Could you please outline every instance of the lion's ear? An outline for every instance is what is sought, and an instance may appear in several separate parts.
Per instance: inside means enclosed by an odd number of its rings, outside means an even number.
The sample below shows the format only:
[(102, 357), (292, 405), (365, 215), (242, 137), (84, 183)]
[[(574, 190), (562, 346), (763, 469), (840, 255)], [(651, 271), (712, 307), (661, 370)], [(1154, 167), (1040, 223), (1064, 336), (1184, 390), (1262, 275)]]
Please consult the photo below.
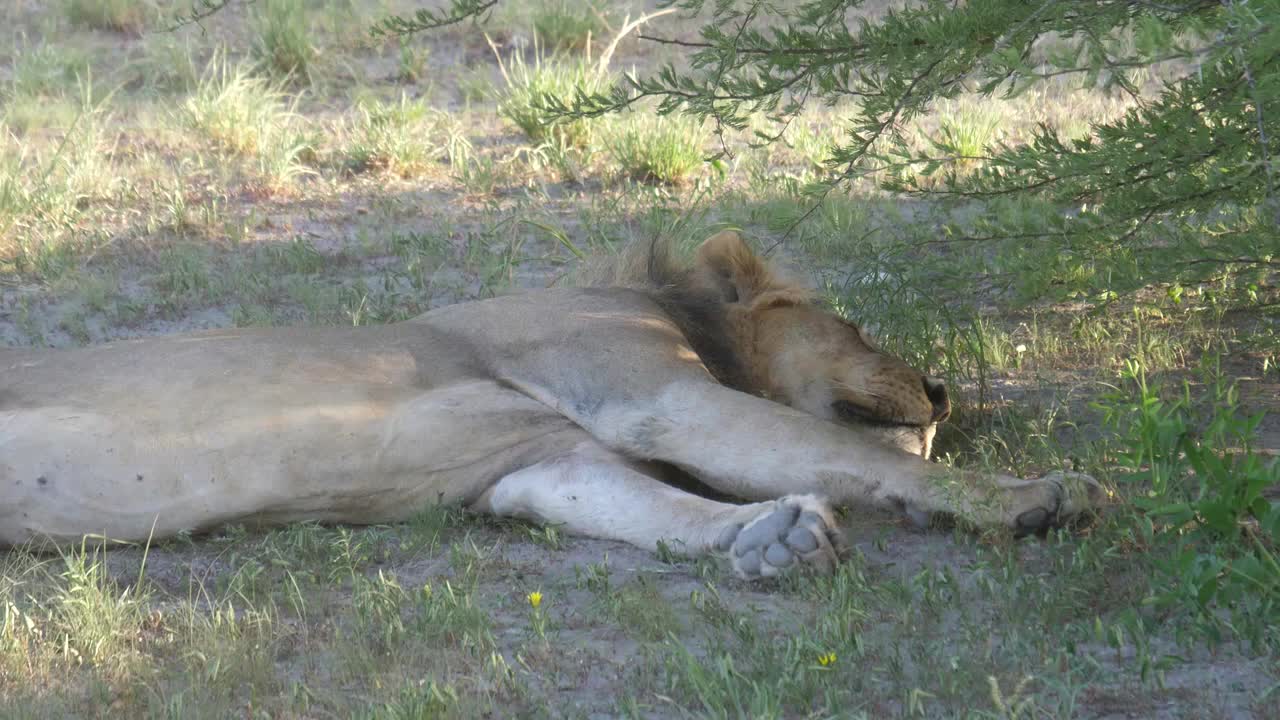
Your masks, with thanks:
[(766, 309), (808, 304), (812, 299), (811, 293), (801, 288), (782, 288), (769, 290), (752, 299), (750, 303), (749, 311), (754, 313)]
[(727, 302), (749, 302), (771, 290), (780, 289), (781, 285), (770, 269), (751, 249), (736, 231), (724, 230), (705, 240), (697, 250), (696, 264), (721, 291)]

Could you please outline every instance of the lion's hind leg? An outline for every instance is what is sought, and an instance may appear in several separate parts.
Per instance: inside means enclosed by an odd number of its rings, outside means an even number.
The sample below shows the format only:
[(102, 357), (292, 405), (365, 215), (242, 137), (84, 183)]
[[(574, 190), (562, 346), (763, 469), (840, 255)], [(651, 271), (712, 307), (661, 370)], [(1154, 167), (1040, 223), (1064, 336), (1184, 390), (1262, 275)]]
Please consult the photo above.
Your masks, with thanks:
[(674, 488), (644, 473), (640, 466), (592, 443), (585, 443), (574, 450), (507, 475), (484, 493), (472, 506), (477, 510), (561, 525), (566, 532), (589, 537), (618, 540), (651, 550), (661, 541), (693, 556), (711, 553), (726, 553), (738, 575), (747, 578), (774, 576), (799, 567), (826, 573), (834, 570), (845, 544), (827, 503), (811, 495), (793, 495), (766, 502), (738, 505), (711, 500)]

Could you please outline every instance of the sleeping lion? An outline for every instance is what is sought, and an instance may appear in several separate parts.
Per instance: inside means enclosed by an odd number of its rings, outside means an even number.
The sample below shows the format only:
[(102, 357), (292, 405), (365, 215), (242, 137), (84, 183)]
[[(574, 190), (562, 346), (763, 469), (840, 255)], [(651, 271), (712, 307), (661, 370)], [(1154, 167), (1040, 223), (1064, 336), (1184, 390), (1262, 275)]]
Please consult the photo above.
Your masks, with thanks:
[[(935, 428), (951, 411), (945, 384), (878, 350), (864, 331), (817, 305), (807, 293), (780, 278), (732, 231), (704, 241), (691, 268), (678, 269), (654, 251), (645, 287), (549, 289), (444, 307), (405, 322), (380, 327), (243, 329), (119, 342), (72, 350), (0, 349), (0, 545), (77, 542), (86, 535), (139, 542), (234, 522), (269, 525), (305, 520), (378, 524), (402, 520), (431, 503), (461, 503), (477, 511), (561, 524), (567, 532), (654, 548), (660, 540), (694, 554), (723, 552), (741, 577), (769, 577), (800, 566), (830, 572), (843, 550), (831, 505), (898, 509), (920, 523), (939, 512), (1024, 533), (1047, 527), (1098, 502), (1098, 485), (1086, 476), (1059, 471), (1033, 481), (964, 473), (927, 461)], [(673, 469), (744, 505), (710, 499), (662, 481)]]

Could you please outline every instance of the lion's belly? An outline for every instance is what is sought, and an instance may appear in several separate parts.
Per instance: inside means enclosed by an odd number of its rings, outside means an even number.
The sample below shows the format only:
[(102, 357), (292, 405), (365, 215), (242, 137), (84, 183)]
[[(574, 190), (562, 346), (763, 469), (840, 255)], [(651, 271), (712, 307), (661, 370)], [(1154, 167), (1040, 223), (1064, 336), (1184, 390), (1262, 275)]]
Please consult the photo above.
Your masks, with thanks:
[(208, 399), (152, 397), (134, 402), (114, 401), (111, 407), (22, 407), (0, 410), (0, 544), (14, 544), (40, 537), (75, 541), (86, 533), (136, 541), (211, 528), (227, 522), (273, 523), (305, 519), (363, 523), (401, 520), (433, 502), (469, 502), (503, 475), (556, 454), (585, 439), (585, 432), (542, 404), (487, 380), (428, 390), (380, 386), (375, 394), (357, 383), (318, 385), (263, 394), (242, 387)]

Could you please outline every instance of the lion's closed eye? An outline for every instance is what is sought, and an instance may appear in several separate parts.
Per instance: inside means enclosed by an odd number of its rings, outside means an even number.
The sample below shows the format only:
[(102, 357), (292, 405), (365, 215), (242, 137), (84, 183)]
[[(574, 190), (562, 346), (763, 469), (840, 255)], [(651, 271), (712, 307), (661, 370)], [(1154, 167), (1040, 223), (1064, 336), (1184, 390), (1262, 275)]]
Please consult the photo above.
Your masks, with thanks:
[(894, 426), (903, 424), (885, 418), (876, 414), (873, 410), (846, 400), (839, 400), (831, 404), (837, 418), (847, 422), (856, 422), (864, 424)]

